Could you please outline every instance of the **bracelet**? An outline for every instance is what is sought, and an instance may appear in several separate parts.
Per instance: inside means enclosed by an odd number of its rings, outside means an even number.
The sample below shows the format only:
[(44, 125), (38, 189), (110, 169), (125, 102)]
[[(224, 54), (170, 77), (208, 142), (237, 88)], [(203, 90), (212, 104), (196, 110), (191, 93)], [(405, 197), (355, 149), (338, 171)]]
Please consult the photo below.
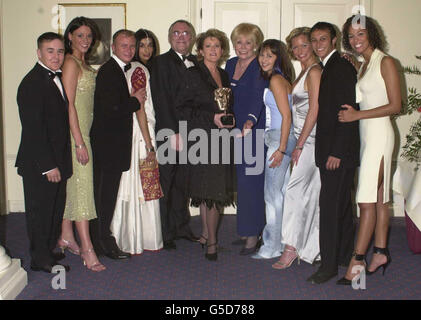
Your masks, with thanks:
[(155, 152), (155, 150), (153, 146), (150, 148), (149, 148), (145, 146), (147, 152)]
[(75, 144), (75, 148), (80, 149), (82, 149), (87, 146), (83, 143), (84, 144), (79, 145)]
[(295, 149), (299, 150), (303, 150), (303, 147), (296, 146)]
[(278, 149), (276, 150), (285, 155), (286, 155), (288, 154), (284, 151), (282, 151)]

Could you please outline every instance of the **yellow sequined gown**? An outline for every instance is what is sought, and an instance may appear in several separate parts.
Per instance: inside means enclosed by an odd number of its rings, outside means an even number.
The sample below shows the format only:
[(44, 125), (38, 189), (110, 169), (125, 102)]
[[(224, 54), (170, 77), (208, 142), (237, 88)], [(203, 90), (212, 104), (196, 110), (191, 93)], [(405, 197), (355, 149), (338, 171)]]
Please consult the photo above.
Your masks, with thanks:
[(73, 170), (73, 175), (67, 182), (67, 188), (66, 203), (64, 215), (64, 219), (75, 221), (90, 220), (97, 217), (95, 208), (93, 182), (93, 170), (92, 153), (89, 134), (93, 118), (94, 94), (95, 89), (96, 71), (91, 68), (87, 69), (83, 66), (81, 61), (71, 56), (79, 65), (83, 71), (79, 80), (78, 80), (74, 104), (76, 109), (80, 128), (83, 139), (89, 154), (89, 162), (84, 166), (79, 163), (76, 158), (75, 142), (71, 134)]

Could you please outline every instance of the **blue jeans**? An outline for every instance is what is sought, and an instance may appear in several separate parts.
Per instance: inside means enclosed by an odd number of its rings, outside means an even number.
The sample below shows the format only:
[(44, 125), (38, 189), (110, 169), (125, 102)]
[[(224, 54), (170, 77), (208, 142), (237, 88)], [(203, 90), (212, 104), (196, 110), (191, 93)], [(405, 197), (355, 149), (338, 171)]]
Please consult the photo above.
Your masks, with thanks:
[(265, 203), (266, 225), (262, 233), (263, 244), (260, 248), (258, 254), (262, 257), (267, 259), (277, 257), (281, 255), (283, 250), (283, 246), (281, 241), (284, 195), (290, 176), (290, 166), (291, 156), (296, 144), (296, 139), (291, 129), (288, 139), (287, 149), (280, 166), (275, 168), (269, 168), (270, 163), (269, 159), (279, 146), (280, 142), (280, 130), (270, 129), (265, 134), (265, 143), (268, 148), (265, 166), (265, 176), (264, 193)]

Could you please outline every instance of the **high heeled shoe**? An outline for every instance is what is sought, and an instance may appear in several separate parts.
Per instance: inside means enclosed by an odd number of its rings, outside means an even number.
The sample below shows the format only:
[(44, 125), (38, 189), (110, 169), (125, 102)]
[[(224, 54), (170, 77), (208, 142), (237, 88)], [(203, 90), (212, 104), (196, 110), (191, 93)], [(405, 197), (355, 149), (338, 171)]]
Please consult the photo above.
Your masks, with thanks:
[[(352, 255), (353, 258), (355, 258), (355, 261), (363, 261), (364, 263), (364, 269), (366, 265), (367, 264), (365, 260), (365, 255), (363, 254), (357, 254), (355, 251)], [(353, 279), (350, 280), (348, 279), (344, 276), (335, 283), (338, 285), (352, 285), (352, 283)], [(356, 275), (359, 276), (359, 275), (360, 274)], [(355, 278), (355, 277), (356, 276), (352, 277)]]
[(386, 263), (380, 265), (373, 271), (366, 270), (366, 274), (369, 275), (371, 275), (377, 272), (377, 270), (381, 267), (383, 267), (383, 277), (386, 269), (391, 262), (391, 257), (388, 249), (386, 248), (381, 248), (373, 246), (373, 253), (376, 254), (381, 254), (385, 255), (387, 259)]
[(300, 264), (300, 258), (296, 250), (294, 248), (294, 250), (287, 248), (285, 248), (284, 251), (293, 252), (295, 253), (295, 256), (287, 263), (285, 263), (281, 262), (281, 259), (272, 265), (272, 268), (280, 270), (289, 268), (296, 259), (298, 259), (296, 263)]
[(57, 245), (61, 250), (63, 254), (66, 249), (69, 251), (69, 252), (75, 255), (80, 255), (80, 249), (78, 245), (76, 243), (60, 238), (57, 243)]
[(84, 266), (88, 267), (86, 268), (88, 269), (95, 272), (99, 272), (104, 270), (107, 268), (97, 260), (97, 261), (90, 265), (87, 262), (86, 255), (91, 254), (95, 254), (95, 252), (93, 248), (91, 248), (87, 250), (82, 252), (81, 253), (80, 255), (83, 261)]
[[(202, 248), (202, 251), (207, 243), (207, 240), (209, 239), (205, 238), (202, 234), (199, 239), (199, 242)], [(204, 240), (204, 242), (201, 241)]]
[(216, 247), (216, 251), (213, 253), (207, 253), (206, 251), (205, 255), (206, 259), (210, 260), (211, 261), (216, 261), (217, 259), (217, 243), (212, 243), (214, 244), (207, 245), (207, 248), (214, 246)]

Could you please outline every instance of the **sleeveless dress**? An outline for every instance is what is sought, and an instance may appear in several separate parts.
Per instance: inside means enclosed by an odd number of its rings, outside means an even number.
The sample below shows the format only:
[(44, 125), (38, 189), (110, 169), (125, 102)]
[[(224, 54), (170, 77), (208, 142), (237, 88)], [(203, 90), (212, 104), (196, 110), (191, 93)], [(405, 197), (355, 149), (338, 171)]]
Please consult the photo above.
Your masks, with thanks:
[[(383, 203), (389, 202), (390, 182), (392, 155), (394, 147), (394, 132), (389, 115), (381, 118), (365, 119), (360, 120), (360, 160), (361, 160), (356, 198), (357, 203), (373, 203), (377, 202), (377, 189), (379, 169), (382, 158), (384, 158), (384, 186)], [(359, 72), (359, 79), (356, 86), (356, 97), (357, 101), (360, 105), (360, 110), (367, 110), (389, 104), (385, 83), (381, 74), (381, 61), (386, 55), (376, 48), (372, 55), (364, 75), (360, 77), (363, 64)]]
[[(137, 118), (135, 113), (133, 113), (133, 131), (132, 140), (131, 163), (130, 169), (122, 173), (113, 217), (110, 228), (119, 248), (123, 251), (133, 254), (140, 254), (145, 250), (157, 251), (163, 247), (163, 241), (162, 237), (159, 200), (155, 200), (145, 201), (140, 177), (139, 166), (139, 160), (147, 158), (146, 144), (141, 132)], [(132, 68), (125, 74), (128, 81), (129, 91), (131, 91), (131, 82), (130, 80), (134, 70), (138, 67), (143, 69), (147, 77), (147, 84), (146, 89), (147, 95), (147, 99), (144, 105), (147, 118), (148, 127), (152, 144), (156, 150), (155, 129), (155, 114), (152, 101), (149, 81), (150, 77), (149, 73), (146, 67), (137, 62), (132, 62)]]
[[(267, 147), (265, 170), (264, 193), (266, 223), (262, 235), (263, 244), (259, 249), (258, 253), (252, 256), (253, 258), (262, 259), (260, 258), (268, 259), (277, 257), (281, 255), (283, 250), (283, 246), (281, 240), (281, 236), (283, 216), (284, 195), (290, 176), (290, 168), (291, 156), (296, 144), (296, 139), (293, 133), (293, 128), (292, 123), (289, 135), (286, 150), (280, 166), (273, 168), (268, 167), (273, 162), (269, 160), (273, 153), (279, 148), (281, 135), (282, 116), (278, 108), (273, 94), (271, 90), (266, 87), (263, 98), (266, 108), (266, 122), (265, 143)], [(291, 109), (291, 95), (288, 95), (289, 103)]]
[(82, 66), (82, 62), (73, 56), (69, 56), (76, 61), (82, 70), (82, 74), (77, 84), (75, 99), (74, 103), (77, 113), (80, 130), (89, 155), (89, 162), (85, 165), (81, 165), (76, 158), (75, 142), (73, 136), (71, 135), (73, 174), (67, 181), (66, 198), (66, 204), (63, 219), (74, 221), (91, 220), (97, 218), (94, 200), (93, 175), (93, 160), (91, 147), (89, 133), (93, 119), (94, 95), (96, 75), (96, 71), (92, 68), (87, 69)]
[[(282, 228), (282, 243), (295, 247), (301, 260), (312, 264), (319, 254), (319, 197), (321, 185), (319, 169), (315, 165), (315, 146), (316, 124), (304, 144), (297, 166), (293, 166), (291, 176), (286, 191), (284, 206), (284, 214)], [(313, 64), (307, 71), (298, 82), (294, 88), (292, 94), (292, 110), (294, 129), (294, 135), (298, 139), (302, 131), (309, 109), (309, 94), (304, 88), (305, 80)]]

